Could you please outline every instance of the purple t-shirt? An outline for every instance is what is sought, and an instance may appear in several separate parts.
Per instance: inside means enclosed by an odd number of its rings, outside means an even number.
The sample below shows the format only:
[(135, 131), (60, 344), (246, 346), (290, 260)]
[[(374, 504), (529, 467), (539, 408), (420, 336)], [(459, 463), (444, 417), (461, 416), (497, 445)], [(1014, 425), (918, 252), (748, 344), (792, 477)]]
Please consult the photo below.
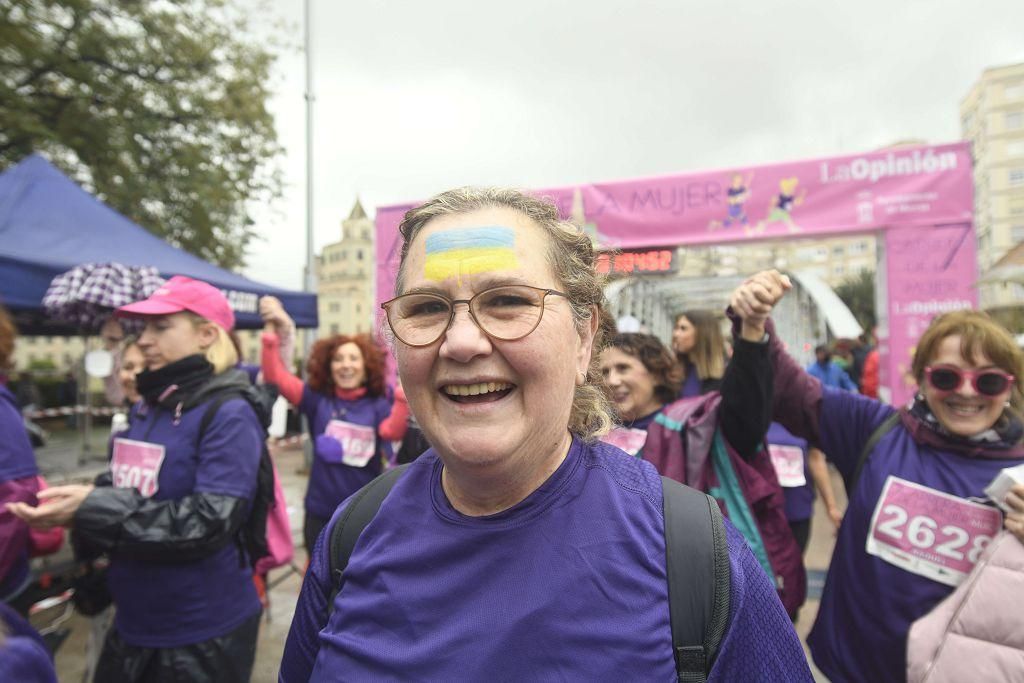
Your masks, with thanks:
[(6, 632), (0, 639), (0, 675), (7, 681), (15, 681), (19, 683), (58, 683), (51, 657), (38, 633), (21, 616), (4, 604), (0, 602), (0, 628)]
[[(238, 544), (230, 543), (216, 553), (196, 561), (162, 564), (112, 556), (107, 582), (117, 607), (115, 626), (127, 644), (144, 647), (175, 647), (196, 643), (227, 634), (261, 610), (248, 562), (240, 562)], [(164, 409), (150, 407), (145, 415), (133, 406), (130, 426), (113, 440), (123, 439), (164, 446), (164, 457), (156, 478), (158, 488), (152, 497), (156, 500), (175, 500), (194, 493), (213, 493), (252, 500), (256, 487), (256, 475), (265, 432), (245, 399), (233, 399), (221, 404), (198, 445), (199, 425), (209, 404), (201, 404), (184, 413), (176, 426), (172, 414)]]
[(306, 511), (318, 517), (330, 518), (338, 507), (347, 497), (372, 480), (382, 472), (382, 456), (390, 459), (392, 455), (391, 444), (377, 437), (377, 427), (391, 413), (391, 401), (384, 397), (365, 397), (355, 400), (347, 400), (318, 393), (306, 385), (303, 389), (302, 399), (299, 407), (309, 420), (311, 432), (315, 438), (324, 436), (331, 422), (344, 425), (345, 429), (354, 430), (368, 428), (366, 434), (374, 439), (373, 454), (362, 467), (349, 465), (326, 453), (318, 445), (314, 444), (314, 457), (305, 500)]
[[(0, 384), (0, 483), (37, 476), (38, 470), (33, 450), (23, 423), (23, 418), (12, 393), (4, 386)], [(0, 578), (0, 596), (6, 596), (13, 592), (18, 592), (27, 580), (29, 568), (27, 547), (15, 550), (17, 557)], [(10, 515), (3, 508), (0, 515)], [(16, 524), (12, 517), (9, 523)], [(4, 503), (0, 499), (0, 507)]]
[[(910, 625), (955, 590), (951, 587), (900, 568), (866, 552), (865, 547), (872, 515), (889, 474), (962, 498), (983, 497), (983, 490), (1002, 468), (1020, 464), (1022, 460), (972, 458), (916, 443), (901, 423), (881, 439), (863, 469), (840, 528), (816, 622), (807, 640), (817, 666), (835, 683), (843, 681), (904, 681), (906, 673), (906, 640)], [(819, 420), (822, 447), (847, 482), (852, 478), (860, 452), (875, 429), (894, 411), (891, 406), (845, 391), (824, 387)]]
[(686, 373), (684, 382), (680, 389), (679, 398), (687, 398), (701, 395), (701, 381), (696, 368), (692, 363), (687, 363), (685, 367)]
[[(541, 487), (511, 509), (487, 517), (468, 517), (457, 512), (447, 500), (440, 483), (442, 464), (432, 449), (410, 465), (359, 538), (346, 571), (346, 582), (323, 627), (333, 580), (328, 574), (328, 547), (321, 535), (304, 582), (280, 670), (280, 681), (333, 680), (395, 680), (411, 676), (424, 680), (676, 680), (669, 621), (661, 483), (654, 467), (606, 444), (586, 445), (575, 439), (563, 464)], [(797, 637), (770, 582), (735, 529), (726, 522), (732, 580), (732, 615), (710, 680), (811, 681), (811, 677)]]
[(793, 435), (780, 424), (772, 422), (765, 437), (765, 443), (770, 446), (775, 445), (799, 448), (803, 454), (803, 471), (805, 484), (801, 486), (782, 486), (784, 495), (786, 518), (790, 521), (800, 521), (810, 519), (813, 514), (814, 489), (807, 462), (807, 441)]
[(0, 482), (38, 475), (38, 470), (33, 450), (14, 396), (5, 386), (0, 385)]

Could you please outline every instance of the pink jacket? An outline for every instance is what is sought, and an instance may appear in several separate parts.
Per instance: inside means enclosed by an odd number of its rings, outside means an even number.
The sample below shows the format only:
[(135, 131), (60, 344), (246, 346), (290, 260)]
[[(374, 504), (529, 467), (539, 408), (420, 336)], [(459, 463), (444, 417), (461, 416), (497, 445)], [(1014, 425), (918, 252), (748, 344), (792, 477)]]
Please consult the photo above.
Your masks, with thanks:
[(941, 683), (959, 681), (1024, 681), (1024, 545), (1011, 534), (1003, 531), (988, 547), (966, 580), (931, 612), (915, 622), (909, 632), (907, 658), (907, 678), (909, 683)]

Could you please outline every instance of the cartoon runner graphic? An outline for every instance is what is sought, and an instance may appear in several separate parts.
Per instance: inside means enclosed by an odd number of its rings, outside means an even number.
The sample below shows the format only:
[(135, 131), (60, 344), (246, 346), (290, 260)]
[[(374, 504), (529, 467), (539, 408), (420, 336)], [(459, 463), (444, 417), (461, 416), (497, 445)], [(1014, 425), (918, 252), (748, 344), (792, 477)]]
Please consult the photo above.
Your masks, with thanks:
[(790, 233), (800, 232), (800, 228), (793, 221), (791, 217), (791, 211), (802, 203), (806, 195), (806, 190), (800, 189), (799, 193), (795, 192), (800, 181), (795, 177), (780, 179), (779, 184), (779, 194), (774, 197), (770, 206), (768, 216), (752, 228), (747, 228), (747, 235), (759, 234), (763, 233), (767, 224), (780, 222), (786, 225)]
[(749, 225), (744, 206), (751, 194), (750, 190), (754, 176), (751, 172), (744, 179), (743, 174), (737, 173), (733, 175), (731, 184), (727, 191), (727, 216), (724, 221), (712, 221), (709, 225), (709, 230), (714, 230), (724, 227), (729, 227), (734, 223), (739, 223), (745, 226)]

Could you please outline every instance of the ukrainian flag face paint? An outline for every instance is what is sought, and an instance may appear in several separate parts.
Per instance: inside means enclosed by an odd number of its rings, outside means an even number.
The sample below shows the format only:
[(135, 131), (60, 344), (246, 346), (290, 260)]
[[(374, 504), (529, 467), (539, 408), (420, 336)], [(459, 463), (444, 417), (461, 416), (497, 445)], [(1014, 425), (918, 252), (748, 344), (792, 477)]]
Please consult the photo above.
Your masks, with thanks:
[(500, 226), (484, 226), (475, 228), (441, 231), (427, 236), (425, 243), (426, 257), (424, 267), (424, 277), (428, 280), (439, 282), (452, 278), (461, 284), (463, 277), (481, 273), (514, 270), (519, 266), (515, 250), (515, 233), (512, 228)]
[[(534, 466), (554, 450), (567, 449), (571, 439), (567, 428), (577, 379), (588, 367), (596, 323), (579, 330), (570, 304), (562, 297), (548, 296), (540, 323), (530, 334), (513, 342), (491, 339), (474, 323), (465, 305), (458, 305), (449, 327), (436, 343), (421, 348), (395, 343), (395, 357), (411, 411), (446, 466), (470, 465), (478, 472), (497, 473)], [(503, 207), (489, 207), (465, 213), (442, 215), (427, 222), (408, 248), (401, 293), (420, 291), (440, 294), (451, 300), (467, 300), (488, 288), (512, 284), (564, 290), (551, 265), (548, 232), (520, 213)]]

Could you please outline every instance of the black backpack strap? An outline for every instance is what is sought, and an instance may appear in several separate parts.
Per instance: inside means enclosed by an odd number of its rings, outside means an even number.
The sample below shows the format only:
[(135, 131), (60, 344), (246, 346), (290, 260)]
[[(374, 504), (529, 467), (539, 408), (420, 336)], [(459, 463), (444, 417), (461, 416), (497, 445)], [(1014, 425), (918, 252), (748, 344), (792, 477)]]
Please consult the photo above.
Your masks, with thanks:
[[(273, 464), (265, 438), (261, 442), (261, 452), (257, 470), (257, 484), (247, 521), (236, 535), (235, 542), (238, 547), (240, 567), (255, 565), (256, 561), (268, 553), (266, 538), (266, 519), (270, 508), (275, 505)], [(235, 388), (231, 388), (214, 394), (209, 401), (198, 428), (197, 445), (201, 442), (206, 431), (212, 422), (218, 410), (224, 403), (237, 398), (246, 400), (261, 420), (260, 409), (252, 402), (257, 399), (254, 394)], [(270, 500), (262, 500), (268, 496)]]
[(672, 637), (678, 680), (685, 683), (706, 681), (728, 626), (730, 607), (731, 576), (724, 524), (718, 504), (712, 497), (662, 476), (664, 508), (667, 576)]
[(334, 600), (344, 584), (344, 573), (356, 543), (363, 530), (377, 513), (384, 499), (407, 468), (407, 464), (396, 467), (382, 474), (353, 494), (352, 502), (348, 505), (331, 531), (329, 539), (329, 568), (333, 586), (327, 605), (328, 615), (333, 609)]
[(221, 406), (228, 401), (237, 398), (246, 398), (241, 392), (233, 391), (225, 391), (225, 392), (215, 395), (209, 403), (199, 425), (198, 434), (198, 442), (201, 442), (206, 430), (209, 426)]
[(900, 420), (900, 413), (897, 409), (884, 421), (878, 426), (870, 436), (859, 456), (853, 476), (846, 487), (848, 499), (854, 491), (864, 466), (870, 455), (881, 439), (894, 429)]

